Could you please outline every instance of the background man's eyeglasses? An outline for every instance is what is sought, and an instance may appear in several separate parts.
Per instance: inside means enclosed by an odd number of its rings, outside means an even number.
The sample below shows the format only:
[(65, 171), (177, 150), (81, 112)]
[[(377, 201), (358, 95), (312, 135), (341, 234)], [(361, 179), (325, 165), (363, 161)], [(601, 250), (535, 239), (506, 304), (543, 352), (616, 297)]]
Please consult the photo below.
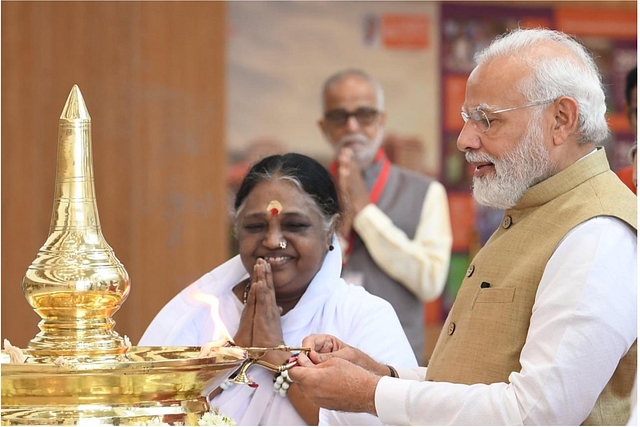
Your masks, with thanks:
[(542, 100), (536, 101), (520, 106), (485, 112), (482, 108), (478, 107), (473, 109), (468, 113), (464, 111), (461, 111), (462, 118), (465, 124), (471, 119), (478, 130), (482, 132), (487, 132), (491, 126), (491, 121), (486, 114), (495, 114), (502, 113), (524, 108), (547, 104), (556, 100), (554, 99), (549, 99), (547, 100)]
[(362, 107), (350, 112), (349, 112), (344, 109), (335, 109), (325, 112), (324, 117), (325, 121), (329, 124), (336, 127), (345, 125), (351, 116), (355, 117), (358, 123), (362, 126), (370, 125), (376, 121), (380, 113), (378, 110), (372, 108)]

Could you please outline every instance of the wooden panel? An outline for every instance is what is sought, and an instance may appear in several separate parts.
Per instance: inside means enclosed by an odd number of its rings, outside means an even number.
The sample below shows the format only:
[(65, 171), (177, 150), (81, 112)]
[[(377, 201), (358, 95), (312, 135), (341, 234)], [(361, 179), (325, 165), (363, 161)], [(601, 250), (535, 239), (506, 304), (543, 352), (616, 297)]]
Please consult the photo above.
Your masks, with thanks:
[(224, 100), (225, 86), (225, 3), (217, 2), (2, 2), (2, 337), (23, 348), (38, 331), (39, 318), (27, 304), (20, 289), (21, 279), (47, 236), (52, 209), (58, 118), (73, 84), (79, 85), (92, 118), (95, 185), (103, 234), (132, 279), (132, 293), (116, 316), (116, 330), (136, 343), (157, 311), (186, 285), (227, 258), (224, 173), (226, 165)]

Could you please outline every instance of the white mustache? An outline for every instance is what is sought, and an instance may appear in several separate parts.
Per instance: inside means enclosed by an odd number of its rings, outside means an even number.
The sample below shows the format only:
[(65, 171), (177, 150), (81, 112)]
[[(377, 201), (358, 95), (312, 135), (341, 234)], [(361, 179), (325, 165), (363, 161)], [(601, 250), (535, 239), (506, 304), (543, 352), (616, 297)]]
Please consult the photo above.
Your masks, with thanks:
[(347, 135), (340, 139), (339, 144), (340, 147), (347, 145), (345, 144), (356, 142), (356, 143), (367, 144), (371, 143), (371, 140), (365, 136), (361, 134), (350, 134), (352, 135)]
[(476, 162), (477, 163), (482, 162), (486, 162), (496, 164), (497, 160), (491, 156), (487, 154), (478, 152), (467, 151), (465, 154), (465, 158), (468, 163)]

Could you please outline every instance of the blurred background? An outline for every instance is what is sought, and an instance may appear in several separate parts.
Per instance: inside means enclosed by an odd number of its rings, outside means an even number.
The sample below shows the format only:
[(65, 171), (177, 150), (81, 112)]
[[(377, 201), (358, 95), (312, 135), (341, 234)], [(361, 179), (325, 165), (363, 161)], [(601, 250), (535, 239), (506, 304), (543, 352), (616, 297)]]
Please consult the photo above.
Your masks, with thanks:
[[(473, 67), (472, 56), (507, 28), (543, 26), (574, 34), (593, 51), (604, 78), (612, 137), (605, 145), (614, 171), (628, 165), (628, 152), (634, 141), (624, 111), (624, 78), (637, 61), (637, 1), (580, 2), (453, 2), (388, 1), (327, 2), (2, 2), (1, 161), (2, 198), (1, 259), (1, 337), (23, 348), (37, 333), (39, 319), (24, 299), (19, 283), (47, 237), (53, 205), (58, 119), (72, 86), (78, 83), (92, 118), (95, 185), (103, 235), (131, 276), (131, 295), (114, 317), (117, 331), (136, 343), (158, 310), (184, 287), (236, 253), (230, 230), (229, 209), (234, 192), (250, 164), (265, 155), (288, 151), (302, 152), (328, 164), (332, 152), (316, 126), (321, 114), (320, 90), (324, 79), (347, 66), (366, 70), (379, 80), (385, 90), (388, 119), (384, 146), (393, 162), (439, 179), (448, 189), (454, 242), (448, 285), (440, 300), (427, 304), (427, 342), (433, 344), (469, 261), (495, 227), (502, 213), (478, 208), (470, 198), (470, 172), (454, 143), (462, 124), (460, 113), (466, 77)], [(428, 343), (426, 359), (433, 347)]]

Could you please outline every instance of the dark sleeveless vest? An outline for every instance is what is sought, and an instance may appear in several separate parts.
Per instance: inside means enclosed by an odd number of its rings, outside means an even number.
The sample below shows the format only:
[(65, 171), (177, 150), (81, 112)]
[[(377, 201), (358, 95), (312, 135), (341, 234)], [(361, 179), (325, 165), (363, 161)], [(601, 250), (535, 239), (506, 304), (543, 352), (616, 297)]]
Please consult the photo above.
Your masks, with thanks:
[[(363, 241), (356, 235), (351, 254), (343, 271), (344, 277), (353, 272), (363, 275), (363, 285), (367, 291), (388, 301), (394, 308), (415, 354), (419, 363), (424, 357), (425, 330), (424, 325), (425, 319), (424, 304), (420, 299), (400, 283), (391, 278), (383, 271), (379, 267), (371, 257)], [(429, 186), (433, 180), (425, 176), (391, 165), (386, 185), (376, 205), (390, 218), (394, 225), (406, 233), (410, 240), (414, 237), (421, 216), (422, 208)], [(365, 170), (364, 179), (370, 191), (381, 169), (381, 162)]]

